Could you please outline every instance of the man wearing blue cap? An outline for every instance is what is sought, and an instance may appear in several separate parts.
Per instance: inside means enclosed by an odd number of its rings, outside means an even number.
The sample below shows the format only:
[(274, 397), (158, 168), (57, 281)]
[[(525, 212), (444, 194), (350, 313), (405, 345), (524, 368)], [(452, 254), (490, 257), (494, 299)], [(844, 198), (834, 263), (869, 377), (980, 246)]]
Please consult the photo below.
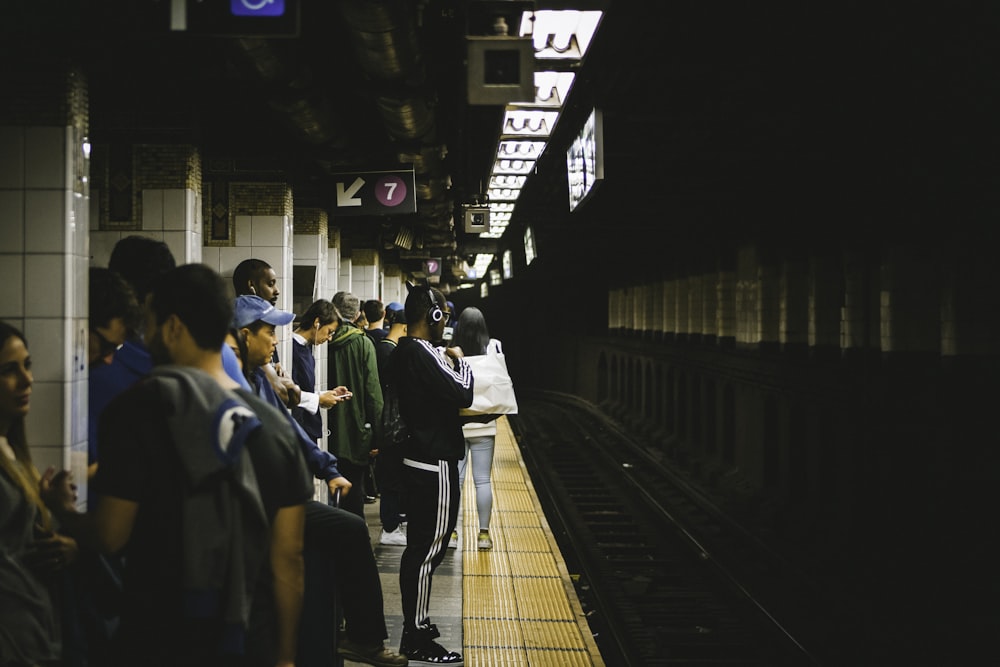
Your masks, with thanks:
[[(403, 667), (408, 663), (406, 658), (385, 648), (384, 641), (388, 636), (384, 614), (381, 584), (365, 521), (351, 512), (312, 500), (306, 503), (305, 536), (306, 592), (300, 631), (300, 649), (297, 664), (308, 666), (333, 663), (332, 648), (337, 634), (332, 599), (327, 590), (331, 583), (326, 576), (332, 567), (344, 612), (346, 636), (337, 640), (337, 651), (342, 658), (382, 667)], [(254, 295), (236, 297), (233, 324), (245, 342), (244, 371), (258, 396), (284, 411), (297, 434), (310, 471), (317, 477), (326, 481), (332, 497), (349, 493), (352, 485), (338, 470), (336, 456), (320, 448), (291, 416), (275, 393), (262, 368), (268, 363), (277, 344), (275, 327), (290, 324), (295, 316)]]

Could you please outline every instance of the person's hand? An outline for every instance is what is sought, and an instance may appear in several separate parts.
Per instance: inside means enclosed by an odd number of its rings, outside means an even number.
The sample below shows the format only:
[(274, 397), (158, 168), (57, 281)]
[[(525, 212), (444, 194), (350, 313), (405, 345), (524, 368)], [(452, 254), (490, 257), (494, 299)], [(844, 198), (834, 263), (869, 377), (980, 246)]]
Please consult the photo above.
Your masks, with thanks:
[(369, 455), (370, 458), (374, 458), (378, 456), (379, 452), (379, 449), (375, 448), (374, 448), (370, 450)]
[(50, 466), (42, 475), (39, 484), (39, 494), (45, 504), (54, 514), (59, 515), (77, 512), (76, 503), (78, 499), (77, 486), (73, 481), (73, 475), (71, 471), (64, 469), (56, 472), (55, 468)]
[(464, 352), (460, 346), (454, 346), (445, 348), (445, 354), (450, 357), (457, 359), (464, 357)]
[(319, 401), (319, 407), (322, 408), (328, 409), (334, 406), (342, 400), (331, 390), (327, 390), (320, 393), (318, 397)]
[(348, 400), (352, 397), (352, 393), (344, 386), (340, 386), (333, 389), (327, 390), (319, 394), (319, 405), (323, 408), (329, 408), (341, 402)]
[(290, 378), (282, 376), (279, 378), (285, 387), (287, 398), (286, 403), (287, 407), (292, 408), (296, 407), (299, 403), (301, 399), (301, 388)]
[(327, 481), (329, 491), (332, 496), (336, 494), (337, 490), (339, 490), (342, 497), (348, 495), (352, 486), (352, 484), (346, 477), (340, 476)]
[(75, 540), (67, 536), (56, 533), (43, 531), (36, 527), (36, 538), (26, 549), (24, 553), (24, 561), (27, 567), (38, 574), (51, 574), (63, 569), (76, 561), (79, 555), (79, 548)]

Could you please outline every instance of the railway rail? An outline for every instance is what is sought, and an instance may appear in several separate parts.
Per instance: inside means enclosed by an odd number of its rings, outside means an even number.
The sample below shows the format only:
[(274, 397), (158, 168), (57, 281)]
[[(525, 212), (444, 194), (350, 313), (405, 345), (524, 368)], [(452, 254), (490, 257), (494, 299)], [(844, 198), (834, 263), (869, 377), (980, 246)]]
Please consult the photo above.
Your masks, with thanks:
[(886, 664), (855, 611), (794, 566), (747, 527), (726, 513), (717, 499), (628, 436), (624, 429), (591, 405), (572, 396), (540, 391), (525, 392), (520, 413), (509, 420), (570, 572), (577, 574), (576, 588), (607, 665), (638, 666), (675, 665), (769, 665), (782, 666)]

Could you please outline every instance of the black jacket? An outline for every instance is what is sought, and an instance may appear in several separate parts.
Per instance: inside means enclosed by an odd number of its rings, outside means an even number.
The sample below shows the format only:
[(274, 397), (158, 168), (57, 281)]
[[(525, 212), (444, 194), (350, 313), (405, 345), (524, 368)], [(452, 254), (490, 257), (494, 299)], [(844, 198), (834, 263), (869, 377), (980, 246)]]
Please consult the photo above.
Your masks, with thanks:
[(453, 360), (428, 341), (410, 337), (402, 337), (389, 362), (390, 377), (395, 383), (399, 398), (400, 413), (407, 425), (411, 437), (404, 446), (403, 456), (425, 462), (435, 462), (439, 460), (459, 460), (464, 457), (465, 447), (459, 410), (472, 404), (473, 397), (473, 375), (465, 359)]

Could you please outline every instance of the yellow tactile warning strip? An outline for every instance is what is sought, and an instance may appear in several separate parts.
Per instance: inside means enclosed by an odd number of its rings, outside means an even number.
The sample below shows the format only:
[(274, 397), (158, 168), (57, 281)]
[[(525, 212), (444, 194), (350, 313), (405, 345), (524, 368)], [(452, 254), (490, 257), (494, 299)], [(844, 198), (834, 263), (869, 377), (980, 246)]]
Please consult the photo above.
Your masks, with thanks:
[(603, 667), (604, 663), (597, 649), (560, 552), (542, 511), (506, 418), (497, 420), (498, 428), (492, 472), (494, 503), (490, 526), (493, 549), (485, 552), (477, 550), (478, 520), (471, 468), (467, 471), (462, 501), (463, 515), (460, 547), (463, 552), (463, 613), (464, 657), (466, 666), (580, 666)]

